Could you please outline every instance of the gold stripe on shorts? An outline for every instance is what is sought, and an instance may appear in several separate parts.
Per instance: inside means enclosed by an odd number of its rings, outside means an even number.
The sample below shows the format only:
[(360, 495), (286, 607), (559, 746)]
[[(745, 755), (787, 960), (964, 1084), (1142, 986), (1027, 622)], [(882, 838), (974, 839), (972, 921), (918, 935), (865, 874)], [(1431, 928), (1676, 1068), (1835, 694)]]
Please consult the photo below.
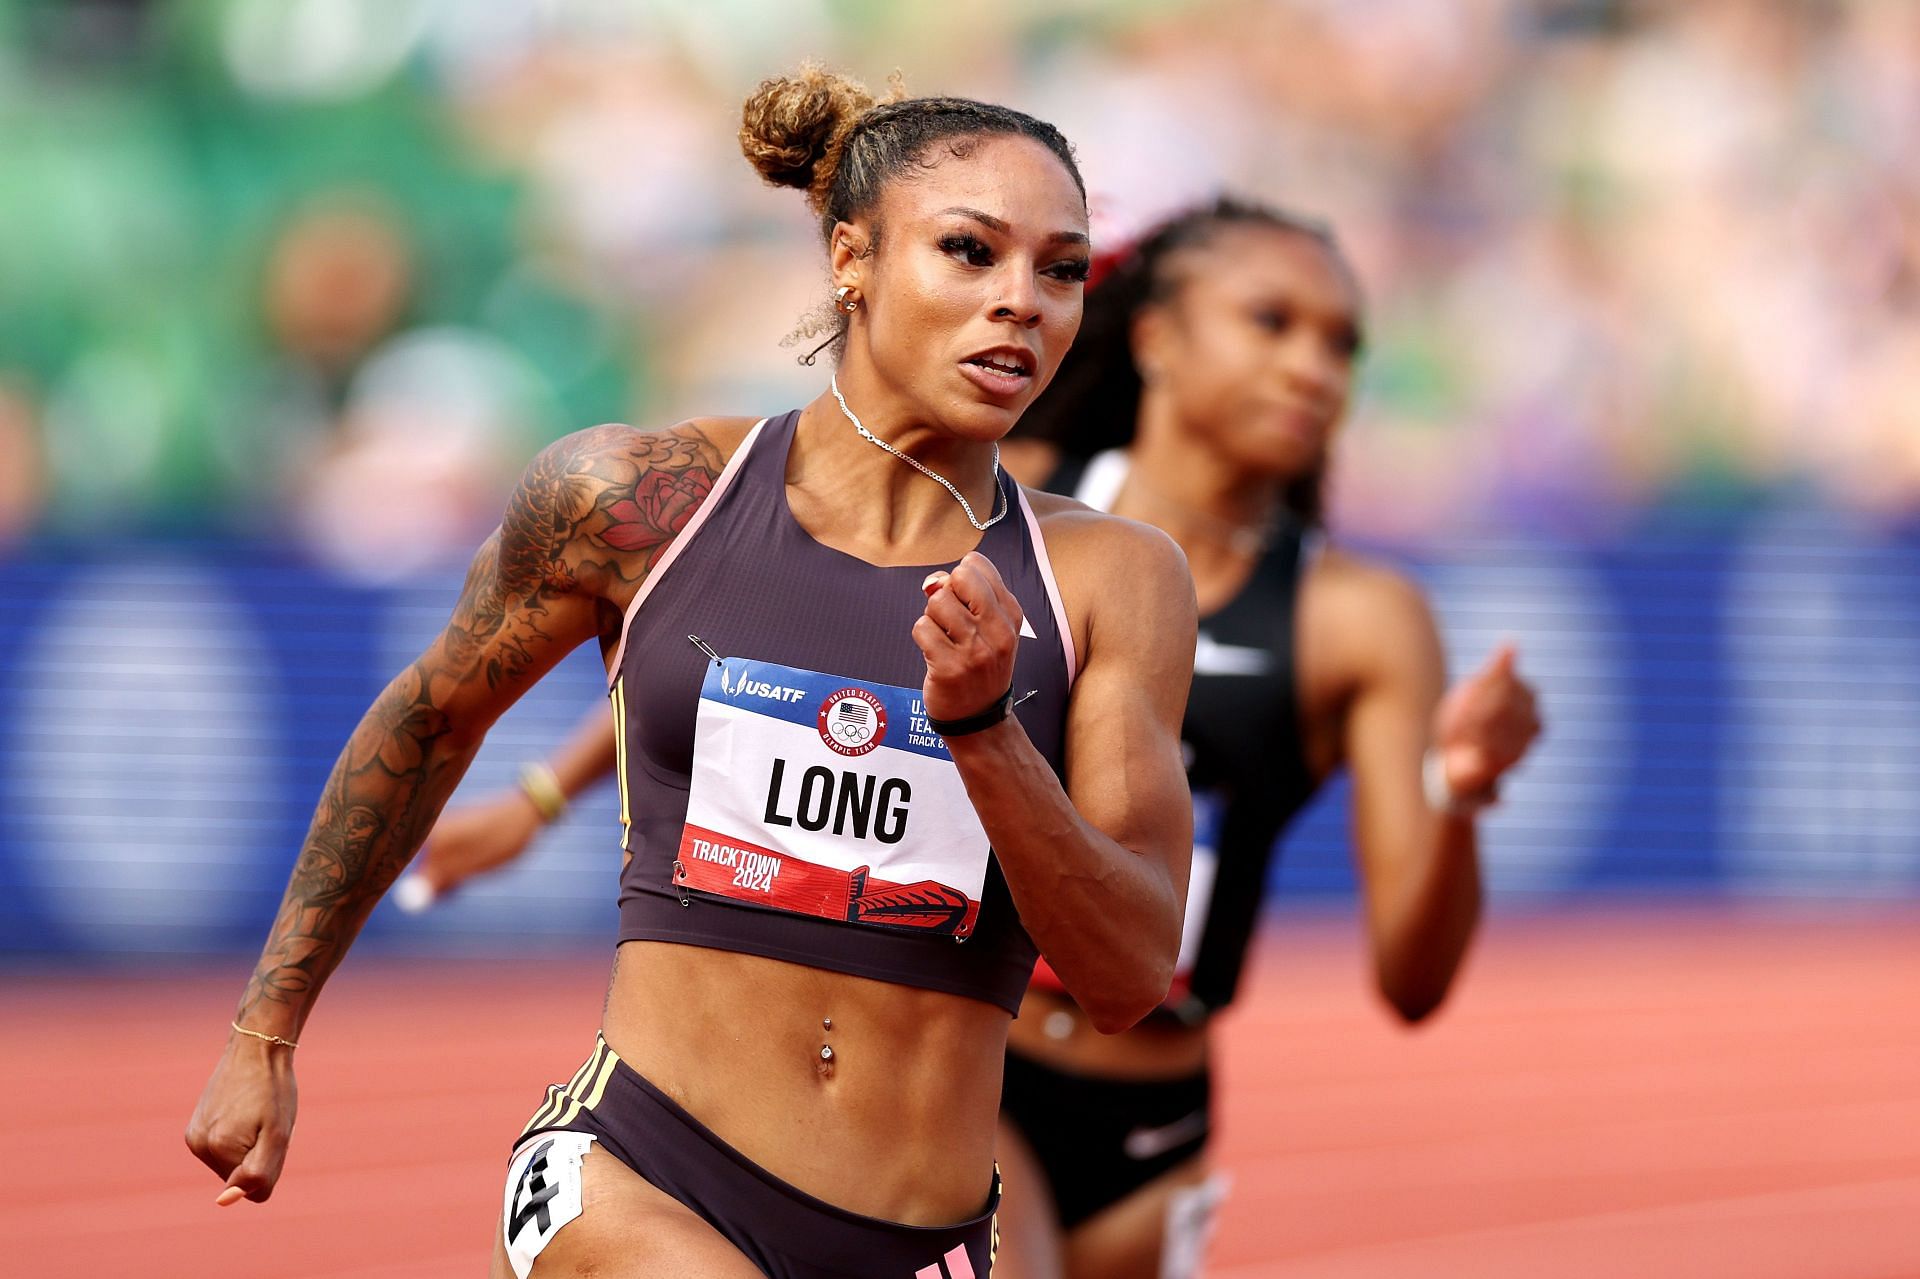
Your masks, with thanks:
[(538, 1128), (550, 1126), (554, 1115), (560, 1112), (571, 1098), (576, 1088), (596, 1070), (603, 1055), (610, 1053), (604, 1040), (597, 1037), (595, 1048), (566, 1086), (554, 1085), (549, 1086), (546, 1099), (536, 1111), (522, 1130), (522, 1136)]
[(596, 1074), (591, 1077), (591, 1083), (570, 1090), (572, 1100), (557, 1120), (550, 1121), (556, 1126), (564, 1126), (574, 1121), (583, 1109), (591, 1111), (600, 1103), (615, 1068), (620, 1062), (619, 1055), (606, 1046), (603, 1039), (600, 1045), (604, 1050), (601, 1063)]

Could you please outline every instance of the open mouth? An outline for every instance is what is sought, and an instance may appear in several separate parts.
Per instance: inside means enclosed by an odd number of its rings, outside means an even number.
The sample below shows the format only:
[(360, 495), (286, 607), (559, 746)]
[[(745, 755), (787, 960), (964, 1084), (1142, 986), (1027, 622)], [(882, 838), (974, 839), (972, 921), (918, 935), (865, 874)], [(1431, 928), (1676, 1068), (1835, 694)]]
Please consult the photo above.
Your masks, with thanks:
[(1022, 380), (1032, 376), (1032, 370), (1026, 358), (1009, 353), (991, 353), (968, 358), (963, 363), (979, 368), (990, 374), (1013, 380)]

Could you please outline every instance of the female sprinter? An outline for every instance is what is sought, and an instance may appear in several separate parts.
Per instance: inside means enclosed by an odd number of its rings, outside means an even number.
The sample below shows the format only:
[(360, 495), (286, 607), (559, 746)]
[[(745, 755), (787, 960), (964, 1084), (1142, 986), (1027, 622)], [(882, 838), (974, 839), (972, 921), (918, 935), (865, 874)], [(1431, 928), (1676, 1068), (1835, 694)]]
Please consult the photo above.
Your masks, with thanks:
[[(1478, 919), (1479, 886), (1472, 816), (1539, 731), (1533, 698), (1506, 652), (1443, 698), (1439, 641), (1418, 589), (1395, 572), (1336, 550), (1312, 551), (1328, 442), (1345, 409), (1361, 329), (1349, 267), (1324, 230), (1271, 210), (1225, 200), (1172, 221), (1142, 242), (1090, 296), (1084, 331), (1057, 380), (1018, 427), (1023, 440), (1069, 457), (1053, 481), (1095, 507), (1112, 507), (1169, 530), (1188, 550), (1205, 615), (1184, 731), (1196, 800), (1196, 855), (1175, 993), (1143, 1026), (1107, 1038), (1044, 967), (1013, 1029), (1003, 1109), (1008, 1180), (1002, 1276), (1184, 1276), (1195, 1272), (1217, 1190), (1208, 1185), (1203, 1155), (1210, 1132), (1209, 1021), (1234, 998), (1277, 834), (1338, 765), (1354, 773), (1356, 845), (1381, 992), (1403, 1017), (1417, 1022), (1443, 999)], [(611, 766), (612, 736), (596, 715), (547, 768), (530, 768), (525, 789), (448, 816), (429, 848), (426, 885), (440, 892), (519, 854), (546, 816)]]
[(1511, 648), (1443, 696), (1444, 664), (1434, 624), (1418, 589), (1396, 571), (1316, 543), (1320, 492), (1330, 438), (1346, 409), (1362, 333), (1355, 279), (1332, 238), (1310, 222), (1228, 199), (1175, 218), (1144, 239), (1091, 294), (1081, 340), (1021, 429), (1070, 457), (1048, 486), (1164, 529), (1187, 551), (1202, 615), (1195, 678), (1183, 729), (1197, 827), (1186, 924), (1170, 999), (1127, 1034), (1105, 1035), (1065, 974), (1041, 968), (1011, 1034), (1003, 1110), (1003, 1277), (1174, 1278), (1196, 1273), (1220, 1183), (1208, 1183), (1211, 1019), (1233, 1000), (1254, 929), (1276, 835), (1337, 766), (1352, 771), (1354, 844), (1380, 992), (1409, 1023), (1427, 1016), (1444, 998), (1476, 926), (1480, 900), (1474, 817), (1540, 730), (1532, 692), (1514, 673)]
[(1050, 126), (1008, 109), (949, 98), (877, 102), (849, 81), (815, 70), (764, 84), (745, 106), (742, 147), (768, 181), (804, 189), (821, 219), (844, 342), (833, 386), (805, 408), (759, 423), (709, 417), (656, 433), (607, 426), (566, 438), (536, 458), (474, 566), (446, 632), (377, 700), (336, 765), (267, 946), (187, 1134), (193, 1151), (227, 1181), (221, 1199), (266, 1199), (280, 1170), (295, 1109), (291, 1051), (321, 985), (430, 825), (492, 720), (572, 646), (597, 635), (608, 660), (627, 830), (619, 945), (600, 1037), (569, 1083), (552, 1087), (513, 1148), (493, 1275), (984, 1277), (993, 1263), (996, 1125), (1006, 1033), (1039, 945), (1095, 1025), (1118, 1032), (1160, 1002), (1174, 970), (1191, 834), (1177, 739), (1196, 630), (1191, 586), (1178, 551), (1162, 533), (1009, 484), (995, 465), (996, 443), (1049, 380), (1078, 328), (1088, 251), (1084, 189), (1065, 140)]

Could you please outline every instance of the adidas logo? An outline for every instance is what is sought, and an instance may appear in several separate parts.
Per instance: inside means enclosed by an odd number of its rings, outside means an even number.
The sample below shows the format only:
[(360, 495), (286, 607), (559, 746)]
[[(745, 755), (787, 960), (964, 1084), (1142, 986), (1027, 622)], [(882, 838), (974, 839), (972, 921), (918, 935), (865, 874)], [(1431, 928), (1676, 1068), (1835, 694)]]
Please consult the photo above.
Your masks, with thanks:
[(939, 1263), (916, 1270), (914, 1279), (977, 1279), (964, 1247), (957, 1245), (944, 1256)]

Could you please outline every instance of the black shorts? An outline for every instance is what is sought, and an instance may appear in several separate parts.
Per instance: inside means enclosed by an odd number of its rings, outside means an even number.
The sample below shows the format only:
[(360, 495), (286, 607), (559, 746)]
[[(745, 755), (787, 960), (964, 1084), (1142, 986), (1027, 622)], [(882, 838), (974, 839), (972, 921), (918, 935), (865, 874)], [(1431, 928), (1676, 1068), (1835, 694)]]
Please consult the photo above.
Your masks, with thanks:
[(1032, 1149), (1048, 1182), (1062, 1229), (1069, 1230), (1203, 1152), (1211, 1133), (1211, 1071), (1167, 1081), (1125, 1081), (1070, 1075), (1011, 1052), (1007, 1053), (1001, 1115), (1021, 1132)]
[(996, 1213), (1001, 1185), (995, 1169), (984, 1211), (971, 1220), (945, 1227), (915, 1227), (859, 1215), (821, 1201), (776, 1178), (727, 1144), (623, 1061), (602, 1040), (568, 1086), (554, 1086), (516, 1144), (505, 1198), (504, 1227), (509, 1257), (523, 1279), (540, 1247), (580, 1211), (579, 1165), (590, 1140), (704, 1219), (771, 1279), (988, 1279), (997, 1247)]

